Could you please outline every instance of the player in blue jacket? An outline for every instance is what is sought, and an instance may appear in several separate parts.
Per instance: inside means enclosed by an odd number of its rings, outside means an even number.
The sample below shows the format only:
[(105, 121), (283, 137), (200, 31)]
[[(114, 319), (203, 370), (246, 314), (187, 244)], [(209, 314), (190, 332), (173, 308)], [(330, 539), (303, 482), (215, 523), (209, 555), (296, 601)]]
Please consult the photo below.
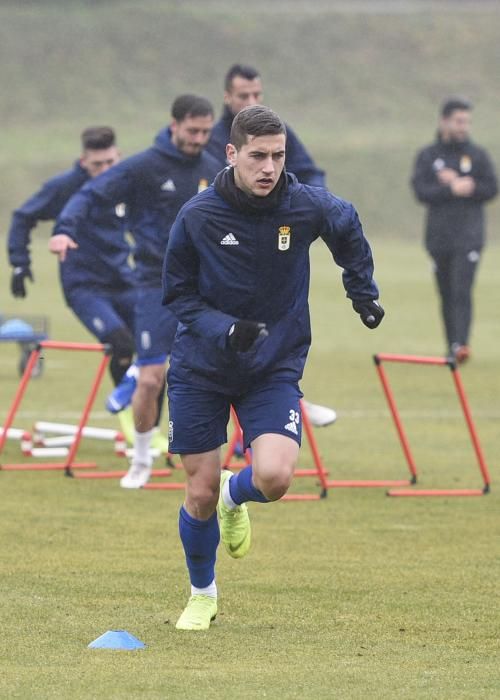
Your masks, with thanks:
[[(231, 126), (235, 115), (244, 107), (262, 103), (263, 92), (261, 76), (254, 67), (235, 63), (228, 71), (225, 77), (224, 108), (222, 116), (213, 128), (207, 150), (218, 159), (223, 167), (227, 164), (226, 155), (226, 146), (229, 141)], [(288, 124), (287, 123), (286, 165), (287, 171), (295, 174), (299, 182), (312, 185), (325, 187), (325, 173), (317, 167), (312, 158)], [(336, 413), (333, 409), (303, 400), (303, 404), (307, 407), (308, 416), (313, 425), (320, 427), (328, 425), (336, 420)]]
[[(168, 373), (170, 451), (180, 454), (187, 476), (186, 499), (180, 511), (179, 527), (191, 583), (191, 597), (176, 626), (181, 630), (206, 630), (217, 613), (217, 592), (214, 567), (220, 535), (230, 557), (242, 558), (250, 549), (250, 526), (246, 501), (267, 502), (280, 499), (290, 486), (297, 461), (301, 437), (300, 392), (299, 385), (311, 340), (308, 300), (309, 280), (309, 246), (320, 236), (343, 271), (343, 281), (347, 294), (366, 327), (376, 328), (385, 314), (377, 301), (379, 291), (374, 281), (372, 255), (354, 207), (323, 189), (300, 184), (285, 172), (286, 127), (277, 114), (257, 104), (241, 110), (233, 122), (227, 156), (230, 167), (220, 173), (211, 187), (184, 205), (172, 228), (163, 268), (164, 303), (179, 321)], [(226, 428), (232, 403), (243, 430), (245, 446), (252, 447), (252, 465), (235, 474), (221, 469), (220, 448), (227, 438)]]
[[(100, 342), (109, 343), (113, 348), (110, 370), (113, 382), (118, 385), (131, 363), (135, 351), (134, 332), (134, 308), (136, 292), (134, 272), (128, 262), (131, 249), (126, 237), (126, 221), (124, 208), (97, 203), (75, 233), (75, 243), (60, 267), (60, 278), (65, 300), (77, 317)], [(68, 200), (86, 182), (109, 170), (120, 158), (114, 131), (108, 127), (89, 127), (81, 134), (82, 156), (71, 169), (47, 181), (38, 192), (14, 212), (8, 238), (9, 261), (13, 267), (11, 290), (15, 297), (26, 297), (26, 279), (32, 280), (30, 252), (31, 231), (39, 221), (55, 220)]]
[[(221, 167), (227, 166), (226, 153), (226, 146), (229, 142), (230, 133), (233, 120), (240, 110), (248, 106), (262, 103), (263, 93), (262, 81), (259, 73), (254, 67), (240, 64), (233, 64), (225, 75), (224, 108), (221, 117), (212, 130), (207, 149), (209, 153), (219, 160)], [(315, 163), (305, 147), (287, 123), (286, 165), (287, 171), (295, 174), (300, 183), (325, 187), (325, 173)]]
[(214, 119), (212, 105), (205, 98), (192, 95), (181, 95), (173, 102), (171, 124), (158, 135), (153, 146), (142, 152), (124, 160), (112, 170), (84, 186), (68, 203), (59, 217), (58, 228), (61, 256), (70, 246), (80, 223), (97, 203), (112, 205), (122, 202), (126, 203), (130, 229), (135, 241), (134, 255), (139, 288), (136, 310), (136, 335), (138, 374), (137, 387), (132, 400), (135, 427), (134, 454), (128, 474), (121, 479), (121, 486), (127, 488), (140, 488), (149, 480), (152, 464), (149, 451), (157, 417), (157, 401), (165, 384), (165, 367), (177, 326), (177, 320), (169, 310), (162, 306), (161, 277), (162, 264), (171, 226), (181, 206), (197, 193), (209, 186), (219, 169), (218, 162), (202, 151), (208, 140)]

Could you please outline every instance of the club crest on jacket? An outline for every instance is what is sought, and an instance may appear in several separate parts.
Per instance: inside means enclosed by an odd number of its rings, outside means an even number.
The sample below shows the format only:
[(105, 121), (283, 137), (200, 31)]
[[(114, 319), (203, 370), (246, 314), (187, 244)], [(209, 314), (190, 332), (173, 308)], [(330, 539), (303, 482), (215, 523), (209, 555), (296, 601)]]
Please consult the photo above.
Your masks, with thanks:
[(279, 226), (278, 243), (278, 248), (280, 251), (284, 251), (288, 250), (290, 246), (291, 232), (291, 228), (288, 226)]

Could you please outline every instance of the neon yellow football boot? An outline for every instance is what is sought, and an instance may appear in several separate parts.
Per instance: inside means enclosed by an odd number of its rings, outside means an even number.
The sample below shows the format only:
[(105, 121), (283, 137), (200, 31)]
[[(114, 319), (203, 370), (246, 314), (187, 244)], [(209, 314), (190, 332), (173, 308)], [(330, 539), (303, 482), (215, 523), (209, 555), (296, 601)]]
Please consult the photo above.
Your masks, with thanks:
[(167, 439), (162, 433), (159, 428), (155, 428), (154, 431), (151, 442), (151, 447), (159, 450), (163, 454), (167, 454), (169, 450), (169, 444)]
[(180, 630), (197, 631), (208, 630), (212, 621), (215, 620), (217, 613), (217, 599), (203, 594), (198, 594), (190, 597), (186, 607), (176, 623), (176, 629)]
[(130, 445), (134, 445), (135, 433), (135, 429), (132, 408), (129, 406), (116, 414), (120, 425), (120, 430), (123, 434), (127, 443)]
[(246, 504), (242, 504), (231, 510), (224, 503), (222, 497), (222, 491), (224, 483), (233, 476), (231, 471), (223, 469), (221, 475), (220, 492), (217, 509), (218, 509), (221, 538), (229, 555), (234, 558), (241, 558), (247, 554), (250, 548), (251, 540), (251, 528), (248, 510)]

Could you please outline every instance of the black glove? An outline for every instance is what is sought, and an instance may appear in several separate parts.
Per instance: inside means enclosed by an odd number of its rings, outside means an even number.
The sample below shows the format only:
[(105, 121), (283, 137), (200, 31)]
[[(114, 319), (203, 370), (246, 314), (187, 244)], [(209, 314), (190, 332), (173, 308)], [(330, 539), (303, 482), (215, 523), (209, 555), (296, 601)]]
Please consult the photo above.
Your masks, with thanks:
[(230, 347), (237, 352), (246, 352), (251, 349), (257, 338), (267, 336), (268, 332), (266, 328), (266, 324), (252, 321), (243, 320), (239, 320), (232, 325), (228, 333)]
[(13, 270), (11, 280), (11, 292), (14, 297), (18, 297), (22, 298), (26, 297), (27, 293), (25, 283), (26, 278), (30, 279), (32, 283), (34, 280), (32, 273), (29, 267), (15, 267)]
[(353, 300), (352, 303), (354, 309), (359, 315), (364, 325), (371, 329), (376, 328), (381, 322), (385, 314), (384, 310), (376, 300)]

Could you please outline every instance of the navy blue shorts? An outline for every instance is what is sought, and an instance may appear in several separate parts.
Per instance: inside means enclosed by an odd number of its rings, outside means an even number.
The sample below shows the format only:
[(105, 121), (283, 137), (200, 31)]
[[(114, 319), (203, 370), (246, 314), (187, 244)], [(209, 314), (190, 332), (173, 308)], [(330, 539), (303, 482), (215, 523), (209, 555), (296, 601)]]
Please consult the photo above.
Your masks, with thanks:
[(79, 319), (94, 336), (101, 342), (105, 342), (111, 333), (119, 328), (124, 326), (134, 333), (135, 321), (135, 307), (137, 295), (137, 290), (133, 288), (115, 292), (94, 289), (88, 290), (76, 288), (64, 294), (68, 305)]
[(177, 319), (173, 315), (162, 303), (162, 291), (160, 287), (139, 288), (138, 292), (135, 316), (136, 320), (136, 330), (135, 335), (137, 351), (137, 362), (138, 366), (157, 364), (164, 364), (170, 354), (178, 323)]
[(169, 411), (169, 448), (172, 453), (181, 454), (193, 454), (211, 451), (227, 442), (227, 426), (230, 414), (230, 405), (234, 407), (243, 432), (244, 446), (248, 447), (254, 439), (263, 434), (269, 433), (280, 434), (290, 437), (300, 445), (301, 441), (301, 426), (300, 401), (303, 395), (297, 383), (292, 381), (276, 380), (271, 379), (256, 386), (245, 393), (234, 397), (175, 381), (171, 382), (168, 387)]

